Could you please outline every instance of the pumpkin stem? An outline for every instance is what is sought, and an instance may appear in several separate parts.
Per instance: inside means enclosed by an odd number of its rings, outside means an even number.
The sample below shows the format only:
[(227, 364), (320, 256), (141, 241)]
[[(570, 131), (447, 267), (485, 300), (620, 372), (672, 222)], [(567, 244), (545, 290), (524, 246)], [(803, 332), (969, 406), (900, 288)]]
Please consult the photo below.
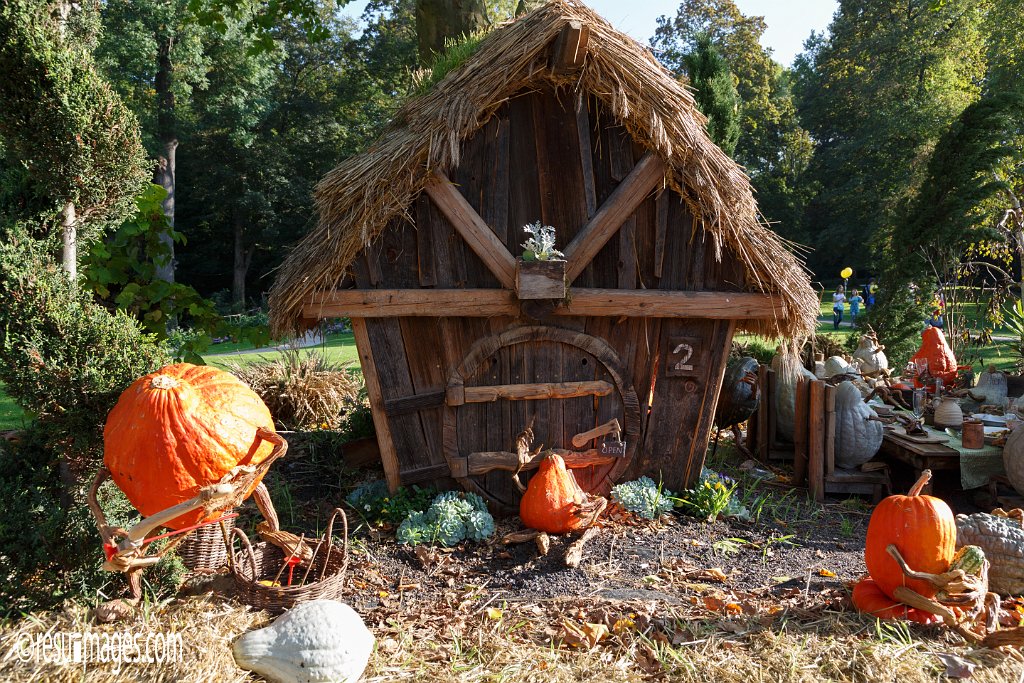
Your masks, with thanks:
[(930, 469), (924, 469), (922, 472), (918, 480), (910, 490), (907, 495), (910, 496), (915, 496), (920, 495), (923, 488), (928, 484), (932, 477), (932, 473)]
[(176, 387), (179, 385), (179, 381), (175, 378), (168, 375), (161, 374), (153, 378), (150, 383), (150, 387), (154, 389), (171, 389)]

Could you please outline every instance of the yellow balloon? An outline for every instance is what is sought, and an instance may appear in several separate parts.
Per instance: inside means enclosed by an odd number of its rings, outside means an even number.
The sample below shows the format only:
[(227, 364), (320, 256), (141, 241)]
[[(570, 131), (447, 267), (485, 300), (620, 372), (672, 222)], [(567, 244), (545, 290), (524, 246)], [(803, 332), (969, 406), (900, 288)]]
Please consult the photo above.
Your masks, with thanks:
[(853, 271), (850, 267), (846, 267), (841, 271), (840, 275), (844, 278), (848, 278), (852, 275)]

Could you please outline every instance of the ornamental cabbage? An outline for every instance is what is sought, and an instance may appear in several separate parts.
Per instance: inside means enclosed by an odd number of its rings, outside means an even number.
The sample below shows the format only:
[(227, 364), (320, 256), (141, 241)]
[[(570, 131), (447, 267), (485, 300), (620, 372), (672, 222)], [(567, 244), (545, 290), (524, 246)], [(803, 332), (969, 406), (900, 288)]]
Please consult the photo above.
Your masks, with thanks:
[(635, 480), (617, 485), (612, 488), (611, 493), (613, 500), (625, 509), (646, 519), (654, 519), (673, 510), (672, 492), (657, 485), (651, 478), (645, 476)]
[(495, 529), (494, 519), (487, 510), (486, 505), (480, 495), (450, 491), (437, 495), (426, 512), (412, 512), (400, 525), (396, 534), (397, 542), (403, 544), (437, 543), (448, 547), (453, 546), (464, 540), (484, 541), (494, 533)]

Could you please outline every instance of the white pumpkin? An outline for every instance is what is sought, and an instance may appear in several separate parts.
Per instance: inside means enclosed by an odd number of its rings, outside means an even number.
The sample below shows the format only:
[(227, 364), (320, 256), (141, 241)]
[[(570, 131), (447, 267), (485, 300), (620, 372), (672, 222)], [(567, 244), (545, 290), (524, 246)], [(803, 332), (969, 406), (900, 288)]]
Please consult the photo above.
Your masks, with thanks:
[(1003, 450), (1003, 462), (1007, 478), (1019, 494), (1024, 495), (1024, 427), (1019, 427), (1010, 433)]
[(859, 360), (859, 368), (862, 373), (869, 376), (876, 375), (889, 368), (888, 360), (881, 347), (874, 338), (868, 335), (862, 335), (859, 344), (858, 348), (853, 354), (854, 359)]
[(835, 411), (835, 455), (834, 459), (836, 466), (847, 469), (853, 469), (870, 460), (881, 448), (883, 437), (883, 427), (881, 422), (868, 419), (875, 415), (874, 411), (864, 403), (860, 390), (851, 382), (845, 381), (838, 384), (836, 388)]
[(836, 375), (850, 373), (856, 371), (842, 356), (832, 356), (825, 361), (825, 374), (826, 378), (830, 378)]
[(298, 604), (267, 627), (244, 634), (232, 645), (236, 662), (240, 667), (251, 670), (276, 683), (353, 683), (359, 679), (367, 664), (374, 645), (374, 638), (357, 613), (349, 605), (333, 600), (315, 600)]
[(971, 398), (979, 401), (983, 404), (1001, 406), (1008, 396), (1008, 386), (1006, 374), (997, 370), (995, 366), (989, 366), (986, 372), (981, 373), (976, 386), (970, 390)]

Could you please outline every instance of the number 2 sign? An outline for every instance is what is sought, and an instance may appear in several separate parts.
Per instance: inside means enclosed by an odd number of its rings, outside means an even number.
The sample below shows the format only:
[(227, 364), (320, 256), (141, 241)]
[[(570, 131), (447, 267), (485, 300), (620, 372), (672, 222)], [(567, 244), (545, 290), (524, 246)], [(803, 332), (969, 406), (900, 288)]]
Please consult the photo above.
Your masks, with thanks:
[(666, 362), (666, 376), (683, 376), (692, 375), (699, 372), (696, 367), (695, 352), (700, 341), (694, 338), (678, 337), (669, 339), (668, 355)]

